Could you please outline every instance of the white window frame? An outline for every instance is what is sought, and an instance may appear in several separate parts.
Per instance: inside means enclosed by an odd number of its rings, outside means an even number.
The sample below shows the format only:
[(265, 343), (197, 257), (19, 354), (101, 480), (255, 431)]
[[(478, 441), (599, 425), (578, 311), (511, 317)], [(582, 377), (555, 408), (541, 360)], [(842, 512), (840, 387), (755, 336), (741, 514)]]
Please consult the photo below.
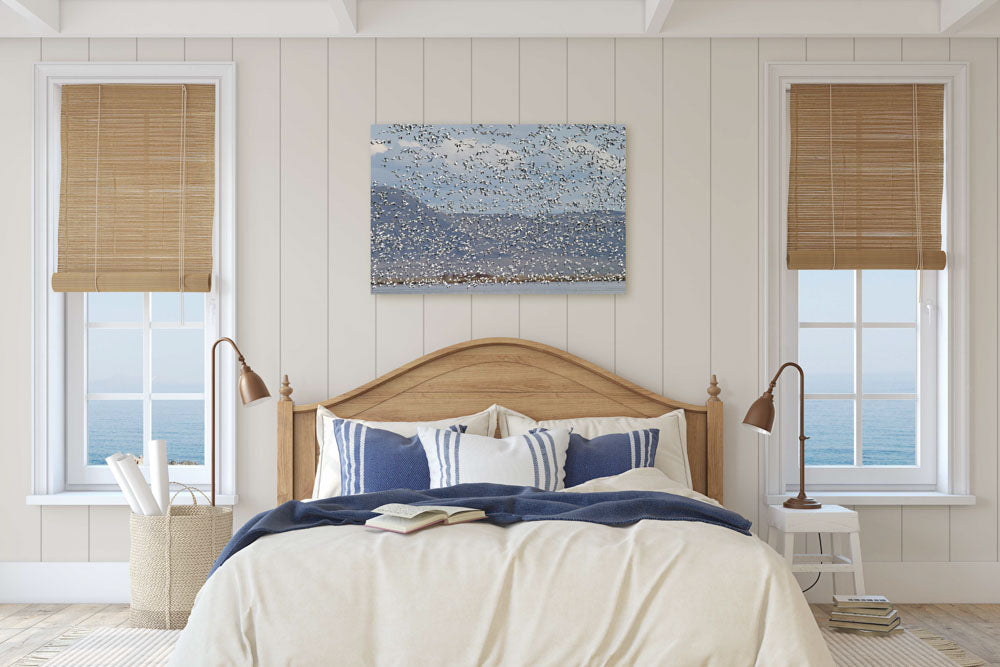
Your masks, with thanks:
[[(206, 308), (205, 394), (210, 395), (210, 336), (234, 336), (236, 319), (235, 168), (235, 62), (185, 63), (36, 63), (33, 154), (33, 337), (32, 494), (27, 498), (30, 504), (125, 504), (115, 485), (104, 476), (70, 480), (67, 471), (67, 396), (85, 389), (82, 385), (72, 394), (67, 383), (82, 381), (79, 377), (67, 378), (67, 308), (82, 309), (86, 299), (51, 291), (49, 279), (56, 268), (60, 147), (59, 138), (60, 86), (64, 84), (125, 83), (206, 83), (216, 85), (216, 208), (213, 229), (213, 309)], [(217, 501), (230, 504), (236, 502), (236, 372), (234, 355), (221, 354), (218, 363), (217, 408)], [(172, 481), (200, 481), (207, 488), (204, 466), (191, 466), (200, 470), (181, 471), (179, 465), (171, 468)]]
[[(857, 503), (876, 502), (882, 493), (891, 504), (919, 501), (918, 496), (953, 496), (940, 502), (969, 502), (968, 335), (968, 63), (798, 63), (768, 62), (762, 72), (760, 104), (760, 279), (760, 320), (762, 324), (759, 383), (764, 387), (780, 362), (797, 358), (797, 272), (785, 269), (787, 186), (787, 87), (793, 83), (939, 83), (945, 86), (946, 122), (945, 226), (942, 243), (948, 254), (948, 268), (926, 282), (918, 325), (933, 330), (938, 342), (935, 354), (921, 356), (922, 379), (936, 383), (936, 405), (921, 405), (919, 414), (924, 426), (933, 423), (936, 448), (933, 465), (924, 467), (923, 477), (895, 467), (807, 467), (806, 480), (811, 494), (831, 502), (851, 502), (850, 494), (856, 494)], [(798, 383), (782, 377), (776, 399), (779, 416), (771, 437), (760, 441), (766, 446), (767, 502), (775, 502), (797, 488), (797, 439)]]

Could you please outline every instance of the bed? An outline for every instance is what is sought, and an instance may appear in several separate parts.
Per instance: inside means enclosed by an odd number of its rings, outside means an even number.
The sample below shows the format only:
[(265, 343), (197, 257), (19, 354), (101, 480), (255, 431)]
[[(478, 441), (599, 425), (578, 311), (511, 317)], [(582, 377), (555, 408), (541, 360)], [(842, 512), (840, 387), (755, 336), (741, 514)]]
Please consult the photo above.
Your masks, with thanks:
[[(226, 561), (203, 587), (174, 655), (173, 664), (287, 664), (468, 665), (531, 664), (825, 665), (833, 663), (798, 585), (782, 559), (759, 539), (705, 523), (643, 520), (624, 528), (569, 521), (522, 522), (505, 527), (480, 523), (451, 526), (409, 536), (378, 532), (363, 526), (320, 526), (261, 538)], [(571, 354), (531, 341), (495, 338), (465, 342), (431, 353), (352, 391), (320, 403), (296, 406), (287, 376), (278, 402), (277, 501), (304, 500), (312, 494), (317, 461), (316, 411), (321, 405), (340, 417), (378, 421), (436, 420), (479, 411), (497, 403), (537, 419), (615, 416), (656, 417), (669, 410), (684, 409), (691, 488), (649, 467), (585, 483), (580, 492), (656, 491), (714, 504), (722, 504), (723, 405), (714, 375), (704, 405), (683, 403), (651, 392)]]

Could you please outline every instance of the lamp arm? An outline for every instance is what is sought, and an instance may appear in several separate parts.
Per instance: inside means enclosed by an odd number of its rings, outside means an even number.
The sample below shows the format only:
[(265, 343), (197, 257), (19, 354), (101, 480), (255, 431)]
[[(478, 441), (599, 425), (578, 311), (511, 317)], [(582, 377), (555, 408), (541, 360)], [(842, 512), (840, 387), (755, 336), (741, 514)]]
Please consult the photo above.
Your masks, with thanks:
[[(234, 341), (228, 337), (221, 337), (213, 343), (211, 350), (211, 355), (214, 363), (216, 347), (223, 342), (227, 342), (232, 346), (236, 353), (240, 362), (245, 362), (245, 358)], [(214, 371), (213, 376), (214, 378)]]
[[(785, 507), (803, 507), (807, 503), (815, 508), (821, 505), (808, 499), (805, 493), (805, 442), (809, 437), (805, 435), (804, 416), (804, 398), (805, 394), (804, 381), (804, 372), (801, 366), (794, 362), (785, 362), (779, 368), (770, 382), (768, 392), (773, 392), (779, 377), (786, 368), (793, 367), (798, 371), (800, 377), (799, 382), (799, 474), (800, 489), (797, 497), (786, 502)], [(787, 504), (797, 500), (799, 504)]]
[(238, 360), (241, 364), (245, 364), (245, 359), (235, 342), (230, 337), (221, 337), (213, 343), (210, 354), (211, 358), (211, 422), (210, 426), (211, 452), (211, 466), (210, 471), (211, 485), (210, 502), (212, 506), (215, 506), (216, 472), (216, 349), (220, 343), (225, 342), (229, 343), (235, 351), (238, 356)]

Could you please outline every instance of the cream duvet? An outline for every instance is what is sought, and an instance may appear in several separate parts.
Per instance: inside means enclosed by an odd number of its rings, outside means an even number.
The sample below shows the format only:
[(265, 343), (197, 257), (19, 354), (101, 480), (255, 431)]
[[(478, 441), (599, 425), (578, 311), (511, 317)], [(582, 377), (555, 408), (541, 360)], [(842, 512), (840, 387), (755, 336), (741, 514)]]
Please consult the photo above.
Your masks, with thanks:
[[(501, 527), (480, 523), (436, 527), (409, 536), (357, 526), (325, 526), (264, 537), (231, 557), (204, 585), (172, 658), (173, 665), (719, 665), (832, 665), (832, 661), (798, 585), (782, 559), (762, 541), (728, 529), (697, 522), (644, 520), (625, 528), (570, 521), (542, 521)], [(661, 490), (713, 502), (676, 484), (651, 467), (588, 483), (576, 491)]]

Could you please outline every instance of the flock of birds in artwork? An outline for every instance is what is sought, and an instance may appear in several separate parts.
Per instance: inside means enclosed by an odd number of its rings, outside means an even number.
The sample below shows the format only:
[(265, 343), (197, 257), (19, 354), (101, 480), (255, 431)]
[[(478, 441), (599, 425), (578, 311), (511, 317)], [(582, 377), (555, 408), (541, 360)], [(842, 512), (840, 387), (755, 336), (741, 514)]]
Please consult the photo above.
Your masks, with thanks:
[(529, 286), (567, 285), (589, 283), (592, 291), (623, 292), (625, 271), (625, 131), (622, 125), (599, 124), (549, 125), (450, 125), (398, 124), (373, 126), (371, 144), (372, 170), (371, 237), (373, 291), (418, 292), (432, 285), (501, 291), (530, 291)]

